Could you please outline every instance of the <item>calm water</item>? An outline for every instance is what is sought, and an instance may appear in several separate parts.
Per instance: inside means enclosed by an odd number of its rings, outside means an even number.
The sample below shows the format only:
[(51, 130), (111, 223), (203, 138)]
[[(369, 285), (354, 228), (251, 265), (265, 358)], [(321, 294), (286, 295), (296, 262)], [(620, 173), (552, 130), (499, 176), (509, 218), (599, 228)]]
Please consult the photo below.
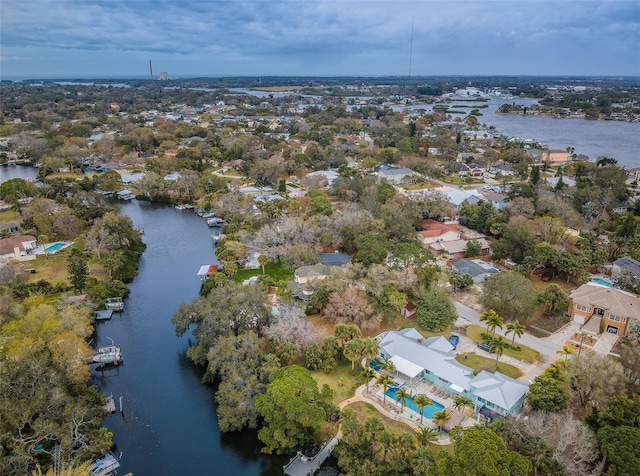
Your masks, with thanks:
[(21, 178), (26, 180), (31, 179), (35, 179), (37, 175), (37, 169), (33, 167), (29, 166), (17, 165), (19, 166), (0, 166), (0, 183), (16, 178)]
[(260, 454), (261, 445), (253, 432), (220, 434), (217, 423), (214, 402), (214, 387), (201, 383), (201, 371), (185, 355), (190, 337), (177, 338), (170, 320), (179, 305), (197, 297), (200, 283), (196, 273), (201, 265), (215, 263), (210, 230), (205, 221), (191, 211), (180, 211), (170, 207), (134, 201), (122, 206), (123, 212), (131, 217), (136, 228), (144, 228), (144, 240), (148, 247), (140, 260), (140, 272), (130, 287), (131, 293), (125, 300), (125, 310), (121, 313), (114, 313), (112, 320), (98, 323), (95, 347), (109, 345), (109, 337), (122, 347), (124, 362), (122, 366), (93, 372), (95, 383), (105, 394), (113, 394), (119, 411), (119, 397), (123, 397), (124, 422), (119, 412), (107, 418), (103, 424), (115, 432), (114, 440), (122, 454), (120, 475), (131, 471), (136, 476), (155, 475), (282, 475), (283, 458)]
[[(532, 139), (551, 149), (566, 150), (567, 147), (573, 147), (576, 154), (584, 154), (595, 160), (604, 156), (615, 158), (620, 165), (628, 169), (640, 167), (640, 123), (632, 123), (617, 121), (599, 121), (579, 119), (566, 119), (546, 117), (498, 114), (494, 113), (503, 103), (527, 105), (537, 104), (538, 99), (505, 99), (491, 98), (488, 102), (476, 104), (489, 106), (480, 110), (483, 116), (478, 116), (479, 123), (494, 127), (501, 133), (509, 137), (520, 137), (524, 139)], [(431, 112), (433, 105), (425, 104), (418, 104), (408, 107), (393, 107), (399, 111), (424, 109)], [(455, 108), (456, 104), (471, 105), (475, 103), (453, 101), (449, 104), (451, 109), (469, 112), (472, 108)]]
[[(567, 147), (574, 147), (576, 154), (584, 154), (595, 160), (604, 156), (616, 158), (619, 164), (628, 168), (640, 167), (640, 123), (633, 123), (617, 121), (599, 121), (580, 119), (572, 119), (498, 114), (494, 112), (501, 104), (515, 102), (512, 100), (501, 100), (491, 99), (489, 103), (490, 107), (482, 110), (483, 116), (478, 117), (479, 122), (495, 126), (497, 130), (508, 136), (515, 136), (538, 141), (551, 149), (566, 150)], [(519, 104), (534, 104), (535, 100), (525, 99), (514, 101)]]

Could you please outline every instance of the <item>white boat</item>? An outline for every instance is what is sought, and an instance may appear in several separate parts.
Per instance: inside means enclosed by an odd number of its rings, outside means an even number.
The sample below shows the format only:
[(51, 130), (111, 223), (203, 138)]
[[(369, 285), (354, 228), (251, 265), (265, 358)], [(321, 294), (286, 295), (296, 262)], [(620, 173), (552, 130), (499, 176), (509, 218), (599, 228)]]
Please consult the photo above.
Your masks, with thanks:
[(212, 239), (214, 243), (215, 243), (219, 242), (222, 238), (222, 235), (212, 235)]
[(97, 476), (105, 476), (115, 472), (116, 469), (120, 467), (120, 464), (117, 458), (110, 451), (100, 458), (96, 459), (89, 469), (89, 474)]
[(123, 360), (123, 359), (120, 347), (115, 345), (113, 340), (110, 338), (112, 345), (104, 347), (99, 348), (96, 354), (92, 357), (92, 362), (97, 363), (102, 367), (107, 364), (119, 365)]
[(213, 216), (215, 217), (208, 218), (207, 221), (208, 226), (213, 227), (219, 227), (225, 224), (224, 220), (222, 218)]
[(122, 311), (124, 307), (124, 305), (121, 297), (114, 297), (110, 298), (107, 298), (106, 302), (105, 307), (108, 310), (118, 311)]

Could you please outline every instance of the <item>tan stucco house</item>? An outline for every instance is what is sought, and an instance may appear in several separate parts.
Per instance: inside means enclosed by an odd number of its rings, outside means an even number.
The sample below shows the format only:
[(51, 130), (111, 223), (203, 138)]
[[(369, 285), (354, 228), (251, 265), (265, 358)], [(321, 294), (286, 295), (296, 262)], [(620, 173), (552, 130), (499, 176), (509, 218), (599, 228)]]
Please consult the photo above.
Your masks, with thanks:
[(594, 283), (586, 283), (570, 293), (570, 302), (568, 311), (573, 321), (583, 325), (583, 330), (595, 334), (607, 332), (622, 336), (626, 335), (628, 327), (633, 321), (640, 320), (640, 300), (636, 295), (614, 288)]

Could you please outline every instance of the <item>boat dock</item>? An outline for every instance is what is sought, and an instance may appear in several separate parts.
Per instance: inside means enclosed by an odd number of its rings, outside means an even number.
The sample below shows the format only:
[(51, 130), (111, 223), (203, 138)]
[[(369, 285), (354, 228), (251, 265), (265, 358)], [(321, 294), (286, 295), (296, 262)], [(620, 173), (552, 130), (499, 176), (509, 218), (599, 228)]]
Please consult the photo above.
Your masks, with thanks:
[(109, 320), (112, 318), (113, 310), (107, 309), (105, 310), (101, 310), (95, 311), (95, 319), (98, 320)]
[(114, 398), (112, 394), (106, 397), (107, 401), (105, 405), (105, 409), (111, 413), (115, 413), (116, 410)]
[(285, 476), (311, 476), (315, 475), (340, 439), (342, 435), (340, 431), (334, 438), (333, 438), (313, 457), (306, 457), (300, 452), (286, 465), (282, 468)]

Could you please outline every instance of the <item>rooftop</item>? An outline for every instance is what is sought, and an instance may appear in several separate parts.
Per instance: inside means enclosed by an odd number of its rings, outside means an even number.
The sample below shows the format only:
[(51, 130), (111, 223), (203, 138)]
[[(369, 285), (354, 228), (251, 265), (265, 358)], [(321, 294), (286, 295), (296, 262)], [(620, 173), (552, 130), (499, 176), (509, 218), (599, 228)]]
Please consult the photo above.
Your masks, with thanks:
[(605, 309), (611, 314), (616, 316), (640, 319), (640, 300), (633, 294), (617, 289), (590, 282), (581, 286), (570, 293), (570, 298), (577, 304), (585, 306), (591, 306), (595, 308)]

